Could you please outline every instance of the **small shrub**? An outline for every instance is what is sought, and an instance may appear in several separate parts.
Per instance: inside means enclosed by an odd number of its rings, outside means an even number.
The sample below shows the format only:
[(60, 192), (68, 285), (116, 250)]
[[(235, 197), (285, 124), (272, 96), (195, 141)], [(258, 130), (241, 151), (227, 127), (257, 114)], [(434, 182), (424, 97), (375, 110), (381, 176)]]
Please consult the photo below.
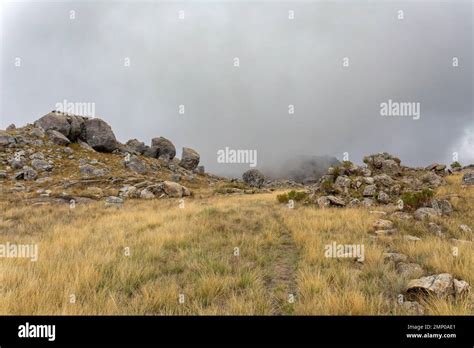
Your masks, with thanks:
[(296, 202), (302, 201), (308, 198), (308, 193), (302, 191), (298, 192), (293, 190), (287, 193), (277, 195), (277, 198), (278, 202), (283, 203), (287, 203), (290, 201), (288, 200), (298, 201)]
[(353, 163), (350, 161), (343, 161), (342, 164), (343, 167), (347, 169), (352, 167)]
[(460, 163), (458, 161), (454, 161), (450, 166), (452, 168), (458, 168), (462, 167)]
[(321, 183), (320, 188), (325, 192), (332, 192), (334, 190), (333, 186), (333, 182), (330, 180), (325, 180)]
[(334, 169), (333, 174), (336, 179), (340, 174), (340, 169), (337, 165), (335, 168), (334, 166)]
[(423, 189), (422, 191), (412, 192), (406, 192), (401, 195), (401, 198), (403, 202), (405, 207), (410, 210), (415, 210), (421, 207), (427, 206), (431, 200), (434, 195), (434, 191), (427, 189)]

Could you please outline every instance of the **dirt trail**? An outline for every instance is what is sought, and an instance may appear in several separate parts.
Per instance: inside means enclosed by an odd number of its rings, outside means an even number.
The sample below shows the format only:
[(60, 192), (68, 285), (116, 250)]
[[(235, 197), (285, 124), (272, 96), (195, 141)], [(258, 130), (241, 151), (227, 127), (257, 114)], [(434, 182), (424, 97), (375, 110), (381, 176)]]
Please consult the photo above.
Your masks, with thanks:
[(296, 272), (299, 258), (299, 251), (292, 237), (291, 232), (286, 226), (282, 218), (276, 210), (273, 215), (279, 227), (279, 242), (277, 247), (270, 251), (274, 256), (274, 260), (272, 263), (271, 272), (267, 284), (267, 288), (270, 294), (272, 305), (272, 315), (285, 315), (292, 314), (294, 304), (290, 302), (293, 295), (296, 302), (297, 290)]

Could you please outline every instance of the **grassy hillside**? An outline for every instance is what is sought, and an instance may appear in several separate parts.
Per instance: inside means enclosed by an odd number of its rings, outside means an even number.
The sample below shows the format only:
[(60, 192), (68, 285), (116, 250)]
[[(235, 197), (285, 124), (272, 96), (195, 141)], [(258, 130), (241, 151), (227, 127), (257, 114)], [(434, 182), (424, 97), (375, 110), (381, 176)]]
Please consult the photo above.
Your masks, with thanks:
[[(277, 192), (250, 195), (193, 197), (180, 201), (176, 199), (152, 200), (127, 200), (121, 208), (105, 207), (103, 201), (77, 206), (71, 210), (68, 205), (33, 206), (18, 202), (0, 201), (0, 243), (39, 243), (39, 257), (37, 263), (24, 259), (2, 259), (0, 263), (0, 314), (259, 314), (268, 315), (353, 314), (405, 314), (404, 309), (397, 304), (397, 295), (402, 292), (409, 279), (397, 273), (394, 264), (384, 261), (383, 252), (398, 252), (408, 256), (408, 262), (418, 263), (423, 269), (423, 275), (447, 272), (474, 285), (474, 260), (472, 242), (457, 243), (450, 238), (473, 241), (473, 234), (459, 230), (459, 224), (473, 224), (474, 188), (460, 189), (460, 175), (448, 177), (448, 185), (438, 189), (437, 196), (449, 196), (455, 210), (451, 217), (438, 217), (436, 222), (445, 230), (446, 238), (440, 238), (428, 232), (427, 222), (407, 221), (391, 218), (400, 234), (393, 237), (374, 237), (372, 224), (383, 214), (366, 208), (323, 209), (297, 204), (293, 210), (276, 200)], [(472, 297), (454, 300), (431, 299), (423, 304), (426, 314), (474, 314)], [(349, 258), (325, 258), (324, 247), (333, 242), (344, 244), (364, 244), (365, 260), (361, 263)], [(407, 241), (401, 237), (408, 234), (420, 237), (421, 241)], [(453, 255), (453, 246), (458, 247), (457, 257)]]

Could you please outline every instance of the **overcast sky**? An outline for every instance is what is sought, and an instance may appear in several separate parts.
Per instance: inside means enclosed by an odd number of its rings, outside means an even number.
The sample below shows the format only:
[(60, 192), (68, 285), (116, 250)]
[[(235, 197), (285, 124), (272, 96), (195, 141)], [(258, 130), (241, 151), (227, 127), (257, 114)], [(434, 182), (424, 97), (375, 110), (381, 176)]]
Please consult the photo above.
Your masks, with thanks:
[[(434, 161), (452, 163), (452, 152), (458, 152), (460, 163), (474, 163), (473, 68), (473, 3), (469, 1), (434, 2), (328, 1), (263, 1), (135, 2), (4, 2), (1, 11), (1, 52), (0, 129), (12, 123), (21, 126), (30, 123), (55, 108), (55, 104), (62, 101), (95, 103), (96, 116), (108, 121), (121, 143), (135, 137), (149, 144), (151, 137), (163, 136), (172, 140), (180, 157), (182, 146), (196, 148), (208, 172), (238, 175), (249, 165), (217, 164), (217, 150), (226, 148), (258, 150), (258, 169), (274, 168), (299, 155), (332, 155), (342, 159), (343, 153), (348, 151), (350, 160), (360, 163), (363, 155), (385, 150), (399, 156), (406, 165), (426, 165)], [(418, 120), (408, 117), (384, 117), (380, 115), (380, 104), (389, 100), (420, 103), (421, 113)], [(234, 57), (239, 57), (240, 67), (234, 67)], [(453, 68), (453, 56), (458, 58), (459, 66)], [(185, 105), (185, 114), (179, 114), (179, 105)], [(288, 113), (288, 105), (294, 105), (294, 115)], [(344, 57), (349, 58), (349, 66), (343, 67)], [(16, 58), (21, 58), (21, 66), (15, 66)], [(288, 19), (290, 10), (294, 11), (294, 19)], [(123, 66), (127, 56), (131, 66)], [(184, 19), (179, 18), (180, 10), (184, 10)], [(398, 19), (401, 9), (405, 19)], [(75, 18), (71, 20), (71, 10), (75, 11)]]

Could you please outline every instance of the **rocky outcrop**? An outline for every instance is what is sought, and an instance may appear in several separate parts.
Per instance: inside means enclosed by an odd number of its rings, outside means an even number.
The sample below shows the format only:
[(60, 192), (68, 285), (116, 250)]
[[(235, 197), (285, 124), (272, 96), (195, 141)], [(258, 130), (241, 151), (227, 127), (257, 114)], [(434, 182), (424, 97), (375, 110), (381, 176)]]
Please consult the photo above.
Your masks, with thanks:
[[(74, 142), (83, 141), (96, 150), (103, 152), (113, 152), (117, 147), (117, 142), (114, 134), (111, 128), (106, 122), (99, 118), (90, 118), (79, 116), (66, 114), (61, 112), (53, 111), (34, 122), (35, 127), (39, 127), (48, 133), (48, 135), (52, 134), (53, 142), (59, 145), (66, 145), (70, 142)], [(61, 137), (56, 133), (60, 133), (63, 137)], [(64, 141), (68, 138), (68, 142)]]

